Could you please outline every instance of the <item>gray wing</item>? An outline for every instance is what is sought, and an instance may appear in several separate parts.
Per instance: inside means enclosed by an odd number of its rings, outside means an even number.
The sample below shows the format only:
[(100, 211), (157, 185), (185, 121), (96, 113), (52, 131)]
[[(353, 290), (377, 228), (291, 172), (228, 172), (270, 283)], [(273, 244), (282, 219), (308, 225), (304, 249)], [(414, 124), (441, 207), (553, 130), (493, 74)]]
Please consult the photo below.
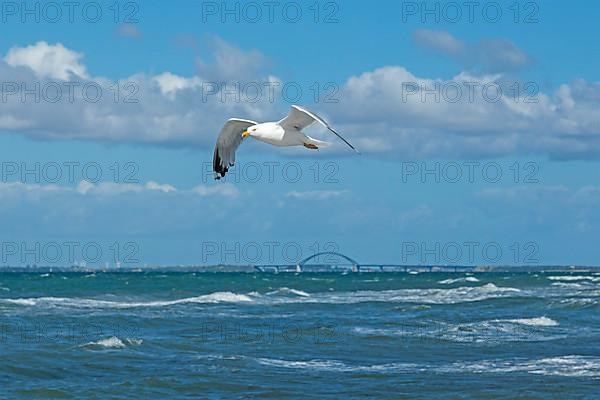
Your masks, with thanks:
[(278, 123), (285, 129), (294, 129), (301, 130), (311, 125), (316, 121), (325, 127), (337, 136), (356, 152), (360, 154), (360, 152), (351, 144), (337, 132), (322, 118), (308, 110), (296, 105), (292, 105), (290, 113)]
[(215, 173), (215, 179), (220, 179), (225, 176), (230, 167), (234, 165), (235, 161), (235, 153), (243, 139), (241, 134), (251, 126), (256, 125), (258, 122), (242, 119), (232, 118), (227, 121), (221, 130), (216, 143), (213, 160), (213, 169)]

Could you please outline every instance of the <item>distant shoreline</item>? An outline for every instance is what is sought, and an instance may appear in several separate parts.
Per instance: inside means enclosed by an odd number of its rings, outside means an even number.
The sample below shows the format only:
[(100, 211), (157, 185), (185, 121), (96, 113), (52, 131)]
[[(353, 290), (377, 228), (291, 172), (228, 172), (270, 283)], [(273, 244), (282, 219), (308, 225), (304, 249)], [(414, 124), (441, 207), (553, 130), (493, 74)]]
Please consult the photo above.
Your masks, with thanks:
[(506, 265), (502, 266), (478, 265), (443, 266), (435, 265), (392, 265), (388, 264), (350, 265), (306, 265), (301, 267), (290, 265), (274, 265), (212, 265), (168, 266), (155, 266), (110, 268), (71, 266), (73, 267), (55, 266), (0, 266), (0, 273), (410, 273), (464, 273), (469, 272), (473, 273), (494, 272), (521, 272), (525, 273), (538, 272), (600, 272), (600, 266), (546, 265)]

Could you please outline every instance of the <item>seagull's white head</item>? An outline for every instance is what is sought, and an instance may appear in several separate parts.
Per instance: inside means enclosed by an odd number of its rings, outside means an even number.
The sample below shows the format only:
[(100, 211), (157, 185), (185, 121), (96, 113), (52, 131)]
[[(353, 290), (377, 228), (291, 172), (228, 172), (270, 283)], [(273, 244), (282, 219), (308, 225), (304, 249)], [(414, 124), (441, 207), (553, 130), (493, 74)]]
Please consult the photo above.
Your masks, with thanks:
[(246, 138), (248, 136), (256, 136), (258, 131), (259, 125), (254, 125), (250, 127), (245, 131), (243, 132), (241, 136), (244, 138)]
[(242, 137), (245, 138), (248, 136), (251, 136), (258, 139), (264, 138), (268, 138), (272, 137), (277, 130), (278, 126), (276, 123), (268, 122), (254, 125), (249, 127), (246, 131), (242, 133)]

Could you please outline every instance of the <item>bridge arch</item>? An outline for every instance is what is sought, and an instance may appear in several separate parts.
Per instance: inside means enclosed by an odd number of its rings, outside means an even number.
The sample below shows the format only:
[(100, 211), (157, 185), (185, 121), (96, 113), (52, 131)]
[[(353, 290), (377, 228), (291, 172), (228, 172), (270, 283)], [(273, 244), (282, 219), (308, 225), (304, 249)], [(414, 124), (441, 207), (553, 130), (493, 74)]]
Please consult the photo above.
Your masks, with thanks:
[(342, 258), (348, 261), (353, 265), (355, 266), (359, 266), (359, 263), (355, 260), (343, 254), (335, 252), (321, 252), (314, 254), (304, 259), (298, 263), (298, 266), (302, 267), (303, 266), (309, 261), (317, 257), (324, 255), (334, 255)]

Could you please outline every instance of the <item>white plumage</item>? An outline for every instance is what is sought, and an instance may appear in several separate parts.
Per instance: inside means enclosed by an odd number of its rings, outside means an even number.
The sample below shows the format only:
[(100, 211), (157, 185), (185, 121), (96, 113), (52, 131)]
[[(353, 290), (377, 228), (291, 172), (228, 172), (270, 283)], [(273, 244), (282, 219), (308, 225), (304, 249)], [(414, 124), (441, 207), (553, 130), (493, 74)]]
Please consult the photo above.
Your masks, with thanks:
[(309, 149), (318, 149), (322, 147), (326, 147), (329, 143), (312, 138), (301, 131), (316, 122), (321, 124), (331, 131), (355, 151), (359, 153), (352, 145), (337, 132), (329, 126), (327, 122), (315, 114), (301, 107), (293, 105), (289, 114), (278, 122), (270, 122), (260, 123), (250, 120), (234, 118), (228, 120), (223, 127), (217, 139), (214, 153), (213, 166), (216, 180), (222, 178), (235, 163), (235, 152), (246, 136), (250, 136), (260, 141), (276, 146), (304, 146)]

